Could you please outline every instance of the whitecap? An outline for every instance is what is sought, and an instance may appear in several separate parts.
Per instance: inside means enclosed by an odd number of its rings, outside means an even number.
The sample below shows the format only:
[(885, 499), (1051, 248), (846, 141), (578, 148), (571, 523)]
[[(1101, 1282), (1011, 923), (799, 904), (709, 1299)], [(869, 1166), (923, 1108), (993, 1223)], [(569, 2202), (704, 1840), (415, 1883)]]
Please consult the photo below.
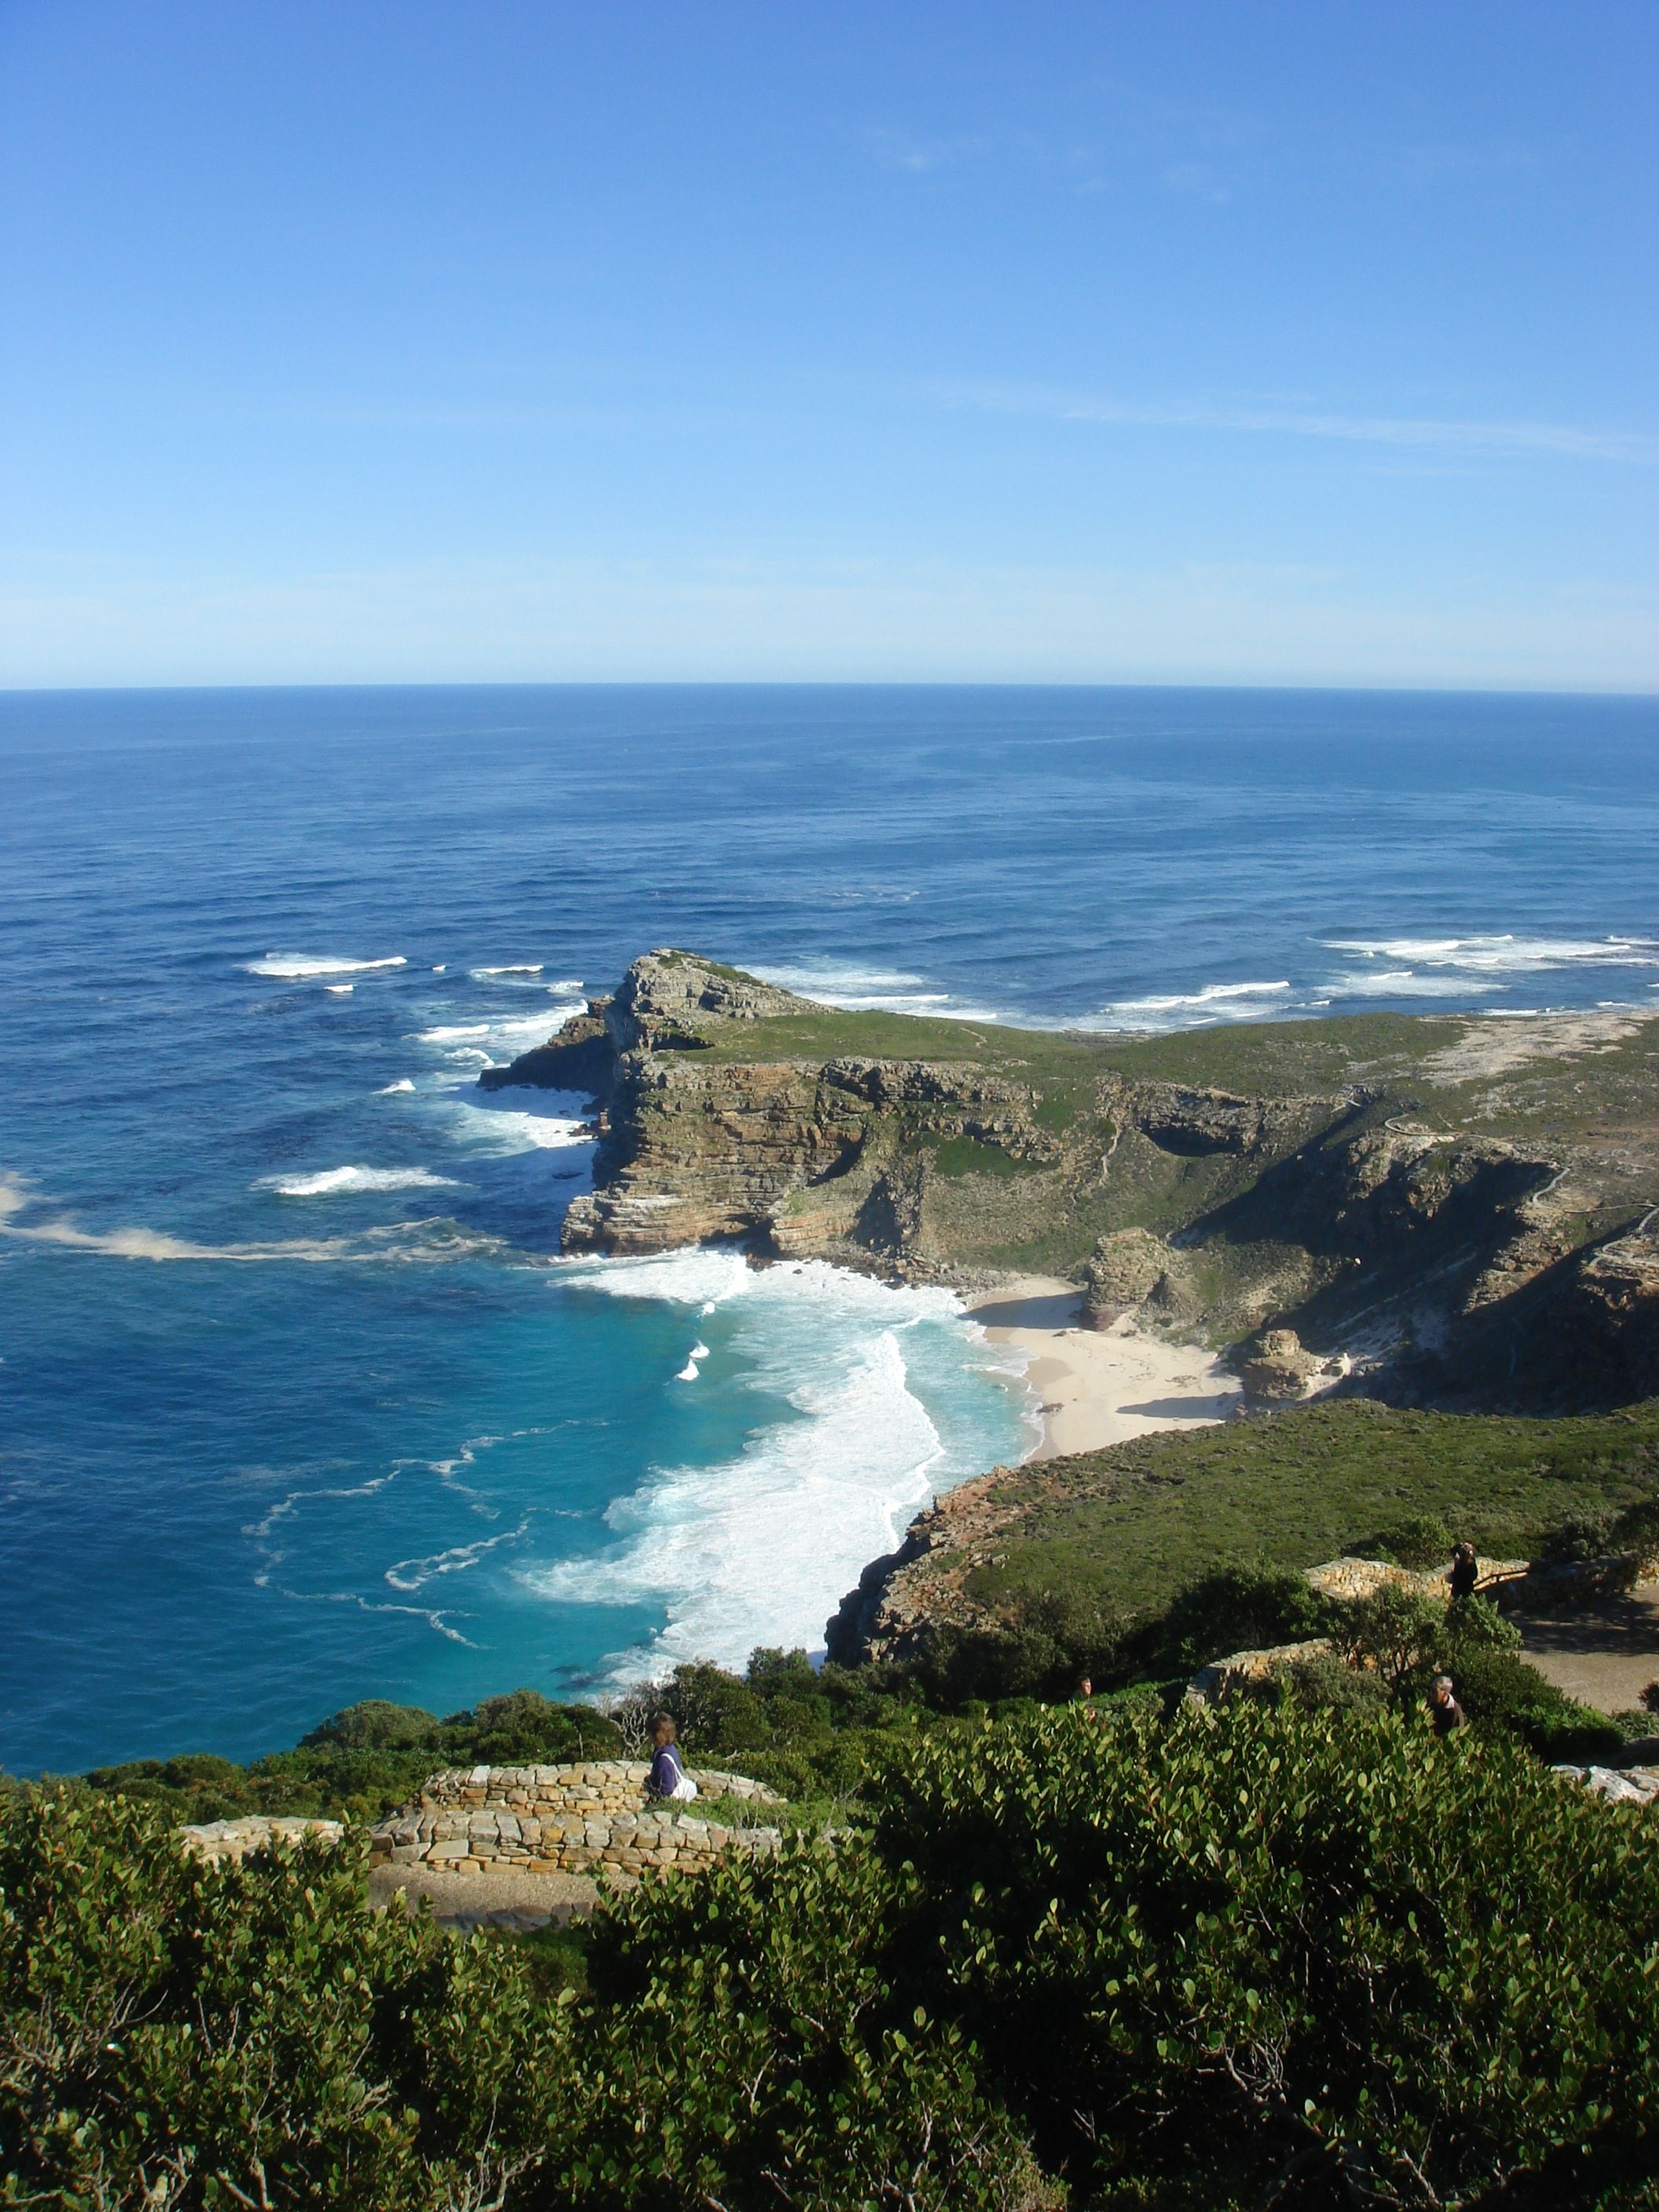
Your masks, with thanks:
[(702, 1362), (710, 1357), (710, 1348), (704, 1343), (700, 1341), (693, 1346), (690, 1357), (693, 1362)]
[(1123, 1026), (1157, 1028), (1224, 1019), (1247, 1020), (1256, 1018), (1264, 1012), (1284, 1010), (1273, 1002), (1283, 1000), (1292, 990), (1288, 979), (1269, 981), (1208, 984), (1194, 992), (1153, 994), (1110, 1003), (1100, 1015), (1077, 1025), (1084, 1028)]
[(262, 1177), (253, 1188), (268, 1189), (283, 1197), (297, 1198), (424, 1188), (463, 1188), (456, 1180), (419, 1167), (382, 1169), (349, 1164), (337, 1168), (295, 1176)]
[(1389, 997), (1466, 999), (1503, 990), (1506, 985), (1494, 978), (1467, 974), (1420, 975), (1411, 969), (1350, 974), (1323, 982), (1320, 988), (1334, 998), (1368, 998)]
[(544, 963), (509, 963), (495, 966), (479, 967), (469, 972), (475, 980), (486, 980), (506, 976), (538, 976), (544, 972)]
[(1379, 939), (1324, 940), (1326, 949), (1400, 963), (1410, 968), (1433, 967), (1476, 972), (1536, 972), (1571, 966), (1659, 967), (1659, 940), (1636, 935), (1611, 935), (1595, 940), (1501, 934)]
[(417, 1593), (429, 1581), (449, 1574), (467, 1571), (499, 1546), (520, 1541), (528, 1531), (531, 1517), (527, 1516), (514, 1528), (470, 1543), (454, 1546), (427, 1557), (398, 1561), (385, 1571), (384, 1579), (392, 1588), (410, 1594)]
[(761, 980), (792, 992), (817, 1004), (839, 1010), (888, 1012), (902, 1014), (995, 1023), (1003, 1018), (996, 1010), (953, 1004), (950, 992), (927, 987), (924, 978), (911, 972), (823, 963), (793, 965), (753, 964), (747, 969)]
[(412, 1079), (405, 1078), (395, 1081), (383, 1087), (376, 1095), (387, 1096), (413, 1093), (416, 1086)]
[(348, 995), (353, 994), (355, 988), (354, 984), (331, 984), (325, 987), (329, 995)]
[(689, 1359), (685, 1366), (676, 1373), (675, 1380), (687, 1382), (698, 1380), (700, 1371), (696, 1358)]
[(245, 963), (246, 971), (255, 975), (286, 980), (307, 980), (325, 976), (397, 968), (408, 964), (404, 956), (364, 960), (333, 957), (274, 952), (267, 954), (263, 960)]

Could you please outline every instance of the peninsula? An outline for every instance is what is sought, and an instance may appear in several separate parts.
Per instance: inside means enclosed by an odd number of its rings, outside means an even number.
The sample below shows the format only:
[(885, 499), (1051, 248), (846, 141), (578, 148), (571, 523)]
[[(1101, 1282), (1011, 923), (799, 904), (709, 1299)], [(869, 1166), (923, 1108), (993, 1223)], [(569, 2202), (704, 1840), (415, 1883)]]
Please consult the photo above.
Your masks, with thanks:
[(635, 960), (617, 988), (511, 1065), (483, 1072), (486, 1089), (533, 1084), (591, 1099), (599, 1133), (593, 1191), (572, 1203), (562, 1234), (566, 1250), (636, 1254), (727, 1237), (769, 1256), (818, 1257), (905, 1281), (946, 1283), (1030, 1324), (1045, 1280), (1063, 1321), (1069, 1292), (1081, 1325), (1224, 1351), (1261, 1401), (1293, 1401), (1316, 1389), (1450, 1409), (1561, 1413), (1621, 1406), (1659, 1391), (1659, 1014), (1618, 1011), (1518, 1018), (1374, 1015), (1146, 1036), (1051, 1031), (826, 1007), (690, 952), (660, 949)]

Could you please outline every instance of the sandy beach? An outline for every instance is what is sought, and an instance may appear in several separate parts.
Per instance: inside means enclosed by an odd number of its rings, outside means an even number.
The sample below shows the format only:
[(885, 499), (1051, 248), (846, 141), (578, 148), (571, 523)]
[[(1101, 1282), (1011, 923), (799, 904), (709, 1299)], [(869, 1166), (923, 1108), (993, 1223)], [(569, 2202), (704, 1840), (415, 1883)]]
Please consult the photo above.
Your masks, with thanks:
[(1040, 1401), (1043, 1435), (1034, 1457), (1042, 1459), (1102, 1447), (1155, 1431), (1206, 1425), (1228, 1419), (1239, 1401), (1239, 1384), (1206, 1347), (1170, 1342), (1125, 1320), (1102, 1332), (1078, 1326), (1082, 1293), (1059, 1278), (1018, 1277), (970, 1303), (969, 1310), (994, 1345), (1011, 1346), (1026, 1358), (1024, 1379)]

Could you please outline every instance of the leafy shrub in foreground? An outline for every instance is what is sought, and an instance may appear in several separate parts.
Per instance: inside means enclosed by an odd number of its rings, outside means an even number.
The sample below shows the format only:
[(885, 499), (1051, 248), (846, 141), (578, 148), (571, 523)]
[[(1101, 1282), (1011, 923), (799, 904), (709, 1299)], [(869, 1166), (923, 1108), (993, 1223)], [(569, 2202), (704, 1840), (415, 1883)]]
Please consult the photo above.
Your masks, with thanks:
[(1156, 1742), (1145, 1724), (1057, 1714), (1022, 1730), (988, 1730), (968, 1757), (927, 1741), (887, 1788), (874, 1847), (894, 1876), (921, 1882), (902, 1942), (904, 1992), (980, 2044), (988, 2079), (1032, 2130), (1045, 2166), (1065, 2169), (1098, 2198), (1202, 2204), (1469, 2204), (1524, 2174), (1540, 2178), (1540, 2203), (1596, 2203), (1607, 2189), (1654, 2172), (1659, 2075), (1659, 1843), (1650, 1823), (1621, 1816), (1546, 1772), (1513, 1743), (1433, 1736), (1393, 1717), (1368, 1720), (1243, 1704), (1216, 1715), (1187, 1715)]
[(171, 1832), (147, 1808), (37, 1792), (12, 1801), (0, 1822), (0, 2203), (138, 2208), (338, 2207), (358, 2212), (488, 2206), (532, 2170), (556, 2134), (550, 2086), (559, 2080), (560, 2017), (535, 2011), (518, 1961), (448, 1939), (429, 1923), (365, 1911), (362, 1856), (354, 1850), (301, 1845), (245, 1867), (209, 1868), (185, 1856)]

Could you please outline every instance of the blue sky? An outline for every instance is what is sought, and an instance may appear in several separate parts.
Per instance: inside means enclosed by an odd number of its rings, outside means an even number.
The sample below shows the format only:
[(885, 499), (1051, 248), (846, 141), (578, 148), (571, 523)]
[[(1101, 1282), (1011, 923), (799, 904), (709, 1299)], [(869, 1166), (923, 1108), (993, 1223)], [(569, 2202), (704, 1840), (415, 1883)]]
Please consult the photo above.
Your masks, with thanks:
[(0, 0), (0, 684), (730, 678), (1379, 683), (1651, 690), (1659, 680), (1653, 118), (1659, 87), (1659, 9), (1633, 4), (1098, 0), (1098, 4), (473, 4), (416, 0)]

